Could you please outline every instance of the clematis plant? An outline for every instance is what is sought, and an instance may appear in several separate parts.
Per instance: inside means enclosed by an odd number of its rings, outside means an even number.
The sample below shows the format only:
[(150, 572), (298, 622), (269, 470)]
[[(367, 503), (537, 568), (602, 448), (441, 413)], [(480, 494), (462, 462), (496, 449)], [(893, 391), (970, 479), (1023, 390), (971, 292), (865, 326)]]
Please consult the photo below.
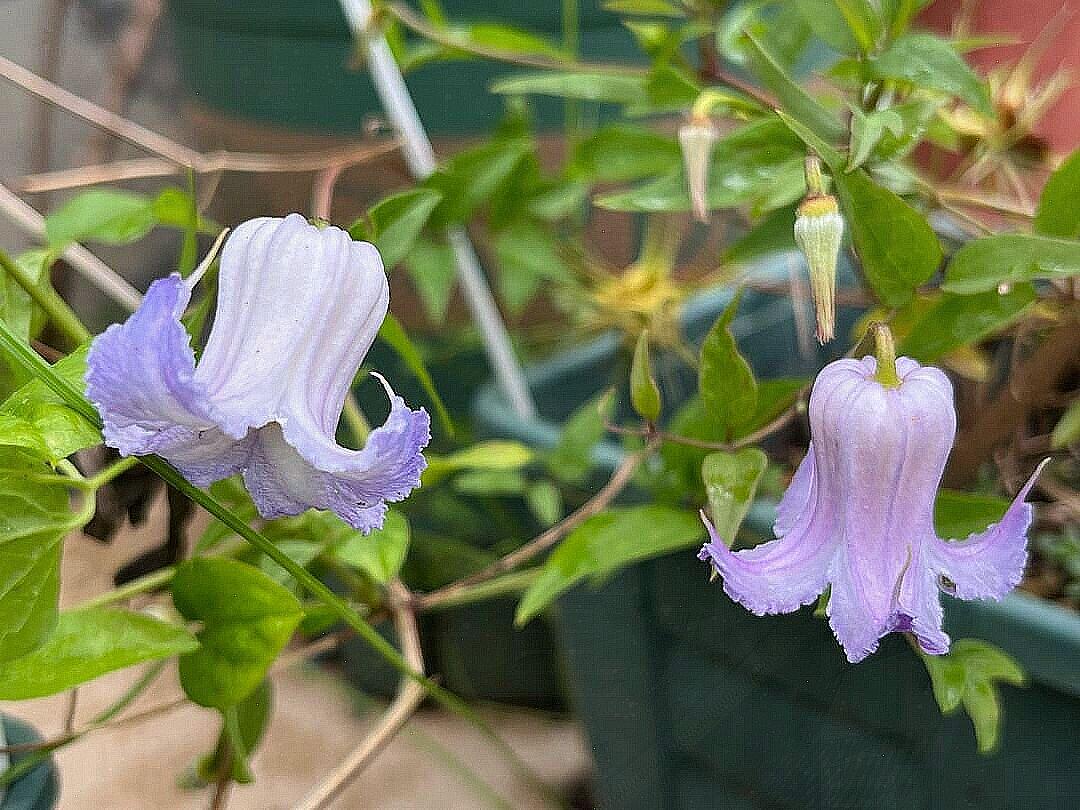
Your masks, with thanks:
[(775, 525), (776, 539), (746, 550), (732, 552), (702, 511), (710, 537), (698, 556), (722, 576), (725, 593), (757, 615), (788, 613), (813, 602), (829, 587), (827, 613), (832, 630), (853, 664), (874, 653), (882, 636), (894, 631), (911, 633), (926, 654), (947, 654), (950, 640), (943, 630), (940, 590), (962, 599), (1000, 599), (1020, 582), (1026, 561), (1027, 532), (1032, 520), (1032, 507), (1025, 502), (1042, 465), (1030, 477), (999, 522), (961, 541), (944, 541), (936, 535), (933, 524), (933, 503), (957, 429), (952, 386), (944, 372), (905, 357), (896, 359), (887, 327), (878, 327), (878, 356), (838, 360), (826, 366), (817, 377), (810, 398), (811, 445), (780, 504)]
[(188, 303), (192, 284), (177, 273), (152, 283), (140, 308), (125, 323), (112, 325), (94, 341), (88, 356), (87, 395), (103, 417), (105, 442), (125, 455), (161, 454), (195, 484), (202, 487), (239, 473), (264, 519), (298, 514), (310, 508), (331, 510), (356, 529), (381, 528), (388, 501), (399, 501), (418, 485), (425, 462), (421, 452), (431, 438), (426, 410), (411, 410), (380, 375), (392, 407), (384, 424), (371, 432), (362, 451), (337, 446), (335, 431), (349, 387), (388, 310), (388, 285), (379, 254), (372, 244), (354, 241), (341, 228), (313, 226), (296, 213), (284, 218), (257, 218), (241, 224), (227, 239), (221, 257), (217, 310), (211, 334), (197, 366), (181, 316)]

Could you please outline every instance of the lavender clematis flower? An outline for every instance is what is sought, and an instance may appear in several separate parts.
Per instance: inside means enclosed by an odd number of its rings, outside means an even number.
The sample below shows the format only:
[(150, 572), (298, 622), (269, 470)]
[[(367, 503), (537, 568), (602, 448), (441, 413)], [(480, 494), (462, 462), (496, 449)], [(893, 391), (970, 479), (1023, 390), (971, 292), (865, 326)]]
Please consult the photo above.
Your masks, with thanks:
[(88, 356), (87, 395), (103, 417), (105, 442), (125, 455), (160, 454), (175, 466), (193, 483), (201, 487), (239, 472), (263, 518), (297, 514), (309, 508), (329, 509), (363, 532), (381, 526), (388, 502), (402, 499), (417, 486), (426, 463), (421, 452), (430, 439), (429, 417), (425, 410), (411, 410), (380, 375), (391, 409), (384, 424), (371, 432), (363, 449), (356, 452), (336, 445), (335, 431), (349, 387), (388, 310), (388, 285), (380, 257), (373, 245), (355, 241), (336, 227), (317, 228), (295, 213), (285, 218), (259, 218), (243, 223), (229, 236), (221, 255), (217, 310), (211, 334), (197, 366), (181, 317), (192, 291), (177, 273), (152, 283), (140, 308), (124, 323), (113, 325), (95, 339)]
[(939, 589), (963, 599), (1000, 599), (1020, 582), (1026, 559), (1026, 533), (1032, 519), (1032, 506), (1024, 502), (1042, 465), (1022, 488), (1000, 522), (961, 541), (944, 541), (934, 533), (933, 504), (956, 428), (952, 386), (942, 371), (903, 357), (895, 362), (899, 384), (890, 388), (875, 380), (876, 358), (842, 359), (826, 366), (815, 381), (810, 401), (811, 446), (780, 503), (774, 530), (778, 538), (747, 550), (732, 552), (705, 518), (710, 537), (699, 555), (722, 576), (725, 593), (757, 615), (788, 613), (813, 602), (829, 585), (831, 589), (827, 612), (833, 632), (853, 664), (874, 652), (883, 636), (892, 631), (911, 632), (925, 653), (947, 653), (950, 640), (943, 630)]

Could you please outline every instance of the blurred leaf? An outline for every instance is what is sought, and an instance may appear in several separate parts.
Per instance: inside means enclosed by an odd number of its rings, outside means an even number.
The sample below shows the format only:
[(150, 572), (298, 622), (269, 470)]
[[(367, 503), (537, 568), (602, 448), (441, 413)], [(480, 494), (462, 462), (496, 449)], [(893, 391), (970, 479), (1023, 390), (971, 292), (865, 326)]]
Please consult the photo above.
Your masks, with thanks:
[(573, 277), (562, 257), (558, 240), (552, 232), (536, 223), (525, 220), (516, 220), (494, 235), (493, 245), (500, 269), (497, 279), (501, 299), (513, 313), (518, 314), (537, 294), (544, 281), (568, 282)]
[(916, 288), (931, 277), (941, 262), (942, 251), (937, 238), (925, 217), (892, 192), (876, 184), (861, 169), (848, 174), (840, 173), (833, 177), (862, 267), (867, 280), (882, 303), (892, 307), (902, 306), (910, 301)]
[(703, 343), (700, 355), (699, 378), (699, 390), (704, 411), (720, 428), (728, 439), (739, 426), (748, 421), (753, 416), (757, 402), (758, 387), (750, 366), (740, 353), (729, 327), (737, 312), (741, 296), (739, 294), (728, 306), (711, 328)]
[(452, 436), (454, 431), (452, 421), (435, 387), (432, 379), (422, 360), (420, 355), (395, 317), (388, 312), (379, 330), (378, 337), (394, 350), (421, 384), (435, 410), (445, 433)]
[(385, 584), (398, 575), (408, 553), (410, 541), (410, 526), (405, 516), (396, 510), (392, 509), (387, 511), (382, 529), (376, 529), (365, 535), (357, 531), (350, 531), (333, 549), (334, 556), (341, 561), (364, 572), (379, 584)]
[(453, 253), (449, 245), (444, 242), (438, 243), (419, 237), (405, 259), (405, 266), (429, 317), (434, 323), (441, 323), (445, 320), (448, 303), (456, 281), (456, 267)]
[[(373, 227), (373, 232), (370, 239), (378, 249), (387, 269), (393, 268), (409, 254), (426, 223), (442, 199), (442, 193), (430, 189), (416, 188), (384, 198), (368, 211), (368, 217)], [(353, 239), (367, 238), (355, 222), (348, 230)]]
[(647, 421), (655, 423), (659, 418), (661, 407), (661, 397), (659, 388), (653, 378), (649, 356), (649, 340), (648, 331), (644, 330), (639, 337), (633, 357), (630, 376), (630, 393), (632, 405), (636, 413)]
[(462, 494), (483, 497), (506, 497), (523, 495), (527, 485), (525, 478), (517, 470), (473, 470), (464, 472), (457, 476), (453, 482), (454, 489)]
[(1080, 150), (1076, 150), (1050, 175), (1043, 189), (1034, 222), (1035, 230), (1046, 236), (1075, 239), (1080, 236)]
[(31, 423), (17, 416), (0, 411), (0, 446), (19, 447), (29, 450), (33, 456), (47, 458), (51, 455), (48, 446), (39, 430)]
[[(64, 404), (62, 398), (39, 380), (31, 380), (18, 389), (0, 406), (0, 413), (10, 414), (28, 422), (40, 433), (49, 449), (50, 460), (55, 461), (65, 458), (77, 451), (101, 443), (101, 433), (95, 426)], [(86, 355), (88, 347), (83, 346), (53, 365), (53, 369), (61, 378), (81, 391), (85, 388)]]
[(1080, 273), (1080, 242), (1019, 233), (1006, 233), (983, 237), (966, 243), (953, 256), (947, 267), (942, 288), (948, 292), (962, 294), (976, 293), (996, 288), (999, 284), (1068, 278)]
[(569, 171), (574, 174), (583, 174), (598, 182), (621, 182), (637, 180), (677, 170), (681, 165), (681, 154), (676, 140), (643, 127), (621, 123), (616, 123), (601, 128), (577, 144), (575, 148)]
[(443, 198), (430, 216), (432, 225), (440, 228), (465, 221), (494, 194), (497, 189), (514, 171), (520, 162), (533, 151), (533, 144), (526, 138), (501, 139), (458, 153), (424, 181), (423, 187), (441, 194)]
[(46, 235), (49, 246), (52, 250), (60, 250), (73, 242), (84, 241), (93, 241), (111, 244), (123, 244), (135, 241), (146, 235), (156, 223), (152, 201), (141, 195), (109, 189), (99, 188), (80, 192), (46, 217)]
[(526, 73), (496, 80), (491, 86), (491, 92), (507, 95), (524, 95), (529, 94), (546, 95), (617, 104), (632, 104), (646, 98), (646, 76), (615, 74), (560, 72), (545, 71), (534, 73)]
[(504, 24), (483, 22), (470, 26), (465, 30), (467, 40), (474, 44), (519, 54), (547, 56), (553, 59), (565, 59), (566, 55), (561, 47), (544, 38), (525, 30)]
[(167, 623), (141, 613), (99, 607), (61, 612), (55, 629), (44, 644), (29, 654), (0, 664), (0, 700), (22, 700), (56, 694), (113, 671), (147, 661), (189, 653), (197, 648), (197, 641), (182, 627)]
[(604, 0), (602, 6), (605, 10), (618, 14), (650, 16), (658, 16), (674, 18), (685, 18), (685, 12), (679, 5), (668, 0)]
[(1017, 284), (1002, 295), (996, 289), (970, 295), (945, 294), (918, 320), (900, 346), (899, 351), (924, 363), (932, 362), (954, 349), (974, 342), (1009, 325), (1019, 318), (1027, 308), (1038, 299), (1032, 284)]
[(634, 562), (692, 546), (701, 541), (705, 529), (697, 517), (689, 512), (658, 505), (642, 506), (610, 509), (589, 519), (568, 535), (552, 553), (544, 564), (540, 574), (522, 597), (515, 616), (515, 623), (522, 626), (542, 611), (565, 591), (587, 578), (598, 579)]
[(853, 34), (837, 0), (795, 0), (794, 5), (815, 35), (833, 49), (843, 54), (854, 55), (860, 52), (860, 46)]
[(57, 621), (60, 555), (64, 536), (79, 525), (69, 506), (69, 488), (61, 483), (33, 481), (33, 475), (49, 473), (49, 466), (18, 447), (0, 447), (0, 532), (0, 661), (17, 658), (28, 653), (43, 643), (52, 631)]
[(232, 780), (240, 784), (248, 784), (255, 781), (247, 762), (256, 751), (267, 727), (273, 704), (272, 683), (265, 678), (253, 692), (237, 704), (226, 711), (233, 715), (227, 719), (224, 712), (222, 731), (214, 751), (200, 758), (194, 769), (200, 782), (195, 787), (204, 787), (215, 783), (221, 774), (223, 766), (222, 757), (228, 752), (232, 757)]
[(430, 486), (450, 473), (465, 470), (517, 470), (534, 461), (535, 455), (529, 447), (518, 442), (503, 440), (493, 440), (480, 442), (462, 450), (446, 455), (439, 455), (432, 453), (426, 455), (428, 465), (422, 475), (423, 486)]
[[(49, 319), (18, 281), (0, 267), (0, 319), (6, 323), (14, 334), (27, 341), (38, 335)], [(52, 257), (49, 251), (44, 249), (33, 249), (21, 253), (13, 260), (28, 278), (33, 279), (36, 287), (44, 288), (51, 284), (49, 271), (52, 261)]]
[(768, 464), (768, 458), (759, 448), (751, 447), (734, 452), (712, 452), (703, 460), (701, 472), (708, 501), (708, 513), (717, 533), (729, 546), (733, 542), (754, 498), (758, 483)]
[(992, 753), (997, 747), (1000, 719), (1000, 708), (996, 686), (999, 681), (1015, 686), (1025, 686), (1026, 676), (1019, 664), (1008, 654), (987, 642), (975, 639), (961, 639), (954, 641), (948, 654), (939, 656), (921, 655), (930, 676), (935, 697), (943, 714), (952, 713), (962, 704), (972, 720), (979, 751), (985, 754)]
[(750, 46), (750, 67), (761, 83), (775, 94), (784, 110), (824, 141), (831, 143), (839, 140), (844, 132), (837, 117), (823, 107), (794, 80), (766, 47), (760, 36), (747, 32), (746, 36)]
[(750, 230), (729, 244), (722, 255), (722, 263), (736, 265), (746, 263), (770, 253), (794, 250), (796, 246), (794, 240), (795, 205), (788, 205), (769, 212), (751, 226)]
[(963, 59), (946, 40), (930, 34), (919, 33), (904, 35), (895, 40), (882, 54), (867, 63), (872, 77), (879, 79), (896, 79), (910, 82), (917, 87), (937, 90), (960, 98), (978, 112), (988, 117), (993, 117), (995, 113), (986, 84)]
[(934, 523), (936, 532), (943, 538), (962, 539), (973, 533), (984, 531), (990, 524), (1000, 520), (1009, 506), (1009, 501), (998, 497), (979, 495), (943, 489), (938, 492), (934, 508)]
[(530, 483), (525, 491), (525, 498), (530, 510), (539, 523), (546, 528), (552, 526), (560, 520), (563, 514), (563, 502), (561, 494), (557, 486), (551, 482), (545, 480)]
[(606, 394), (588, 401), (570, 416), (564, 425), (559, 441), (546, 460), (546, 465), (551, 474), (559, 480), (576, 485), (584, 484), (593, 466), (592, 453), (594, 447), (605, 435), (605, 419), (610, 415), (611, 397)]
[(867, 161), (882, 138), (888, 132), (899, 138), (904, 132), (904, 121), (896, 111), (887, 109), (865, 113), (853, 106), (852, 108), (850, 150), (847, 171), (852, 171)]
[(180, 657), (180, 679), (185, 692), (191, 700), (201, 705), (224, 710), (240, 702), (259, 686), (272, 663), (289, 639), (303, 615), (300, 604), (290, 592), (257, 568), (237, 561), (218, 558), (197, 558), (180, 564), (172, 583), (173, 601), (178, 611), (188, 620), (200, 622), (202, 626), (197, 635), (201, 647)]
[(1080, 398), (1071, 403), (1053, 430), (1051, 436), (1051, 447), (1056, 450), (1064, 448), (1080, 441)]

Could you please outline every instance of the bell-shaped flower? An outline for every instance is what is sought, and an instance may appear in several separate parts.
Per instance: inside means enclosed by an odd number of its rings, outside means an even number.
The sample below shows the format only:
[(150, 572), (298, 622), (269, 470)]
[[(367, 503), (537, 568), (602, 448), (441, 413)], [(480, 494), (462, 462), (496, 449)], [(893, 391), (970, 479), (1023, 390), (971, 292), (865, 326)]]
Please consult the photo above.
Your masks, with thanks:
[(746, 550), (732, 551), (705, 520), (711, 538), (699, 554), (722, 577), (725, 593), (757, 615), (788, 613), (813, 602), (829, 587), (827, 613), (830, 625), (850, 661), (856, 663), (875, 651), (881, 638), (892, 631), (911, 633), (925, 653), (942, 654), (949, 650), (949, 638), (942, 628), (940, 590), (962, 599), (1000, 599), (1020, 582), (1026, 560), (1026, 534), (1032, 519), (1032, 507), (1025, 501), (1039, 470), (1029, 479), (998, 523), (963, 540), (947, 541), (937, 537), (932, 520), (935, 497), (956, 430), (952, 385), (942, 371), (902, 357), (895, 362), (895, 375), (884, 384), (876, 378), (877, 362), (873, 356), (861, 360), (843, 359), (825, 366), (813, 386), (809, 408), (812, 443), (780, 504), (774, 528), (777, 538)]
[(309, 508), (332, 510), (353, 527), (366, 531), (381, 526), (388, 502), (402, 499), (417, 486), (426, 463), (421, 452), (430, 439), (428, 413), (410, 409), (380, 376), (391, 403), (386, 423), (371, 432), (362, 450), (345, 449), (335, 442), (335, 432), (350, 385), (388, 310), (388, 285), (380, 257), (373, 245), (355, 241), (336, 227), (317, 228), (295, 213), (285, 218), (259, 218), (243, 223), (228, 237), (221, 256), (217, 308), (211, 333), (197, 365), (188, 334), (179, 320), (192, 294), (187, 282), (176, 274), (152, 283), (140, 308), (123, 324), (115, 324), (95, 339), (88, 356), (87, 395), (103, 417), (105, 442), (125, 455), (159, 454), (175, 466), (193, 483), (201, 487), (240, 472), (261, 515), (266, 518), (297, 514)]

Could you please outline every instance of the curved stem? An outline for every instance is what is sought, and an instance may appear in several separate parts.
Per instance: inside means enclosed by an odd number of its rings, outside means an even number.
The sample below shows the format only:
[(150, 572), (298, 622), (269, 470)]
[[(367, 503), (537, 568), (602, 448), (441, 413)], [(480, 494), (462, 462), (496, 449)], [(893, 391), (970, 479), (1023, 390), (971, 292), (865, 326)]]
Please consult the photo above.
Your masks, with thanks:
[(74, 312), (46, 279), (42, 283), (36, 282), (12, 259), (4, 252), (0, 250), (0, 267), (17, 282), (30, 297), (48, 316), (52, 324), (70, 340), (73, 345), (78, 346), (90, 340), (92, 336)]

